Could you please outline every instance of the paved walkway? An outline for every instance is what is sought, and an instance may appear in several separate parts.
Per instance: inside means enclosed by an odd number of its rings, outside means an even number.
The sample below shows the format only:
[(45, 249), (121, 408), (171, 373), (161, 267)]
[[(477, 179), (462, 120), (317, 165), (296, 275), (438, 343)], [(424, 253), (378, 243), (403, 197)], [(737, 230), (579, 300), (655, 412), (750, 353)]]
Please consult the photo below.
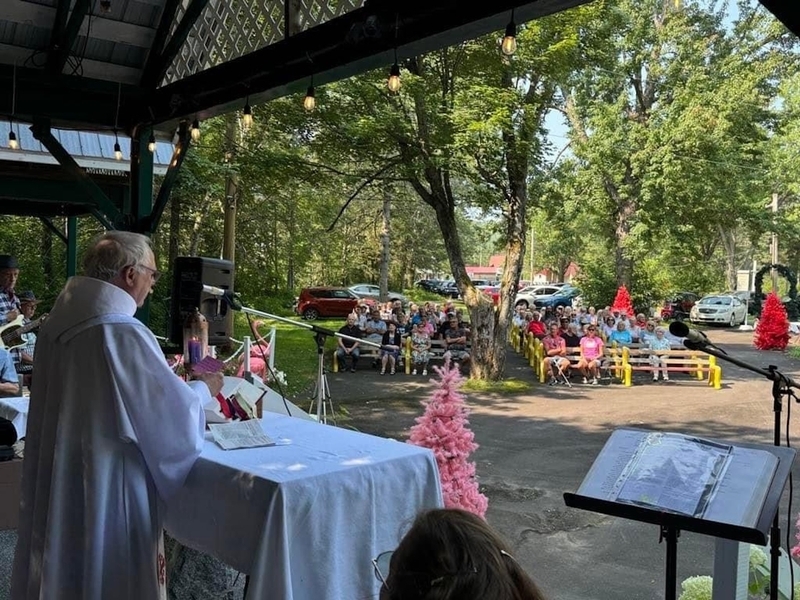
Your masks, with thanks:
[[(468, 395), (472, 428), (480, 447), (474, 456), (482, 490), (489, 498), (488, 521), (502, 532), (513, 545), (518, 559), (553, 600), (652, 600), (664, 598), (665, 547), (658, 544), (658, 527), (567, 508), (561, 494), (576, 490), (612, 430), (625, 426), (689, 433), (715, 438), (769, 444), (773, 437), (773, 415), (770, 382), (742, 369), (723, 363), (723, 390), (716, 391), (688, 378), (666, 384), (654, 384), (643, 377), (632, 389), (620, 385), (556, 387), (535, 384), (530, 394), (515, 396)], [(404, 440), (433, 384), (423, 378), (400, 375), (389, 377), (372, 371), (328, 375), (334, 401), (351, 415), (346, 425), (371, 433)], [(788, 375), (798, 376), (800, 363), (781, 353), (761, 353), (751, 346), (752, 333), (712, 329), (708, 336), (735, 357), (764, 368), (772, 362)], [(694, 574), (712, 574), (713, 539), (684, 531), (678, 544), (679, 580)], [(533, 373), (518, 355), (510, 355), (507, 375), (533, 381)], [(784, 494), (782, 537), (786, 536), (787, 498)], [(795, 503), (791, 537), (798, 507)]]

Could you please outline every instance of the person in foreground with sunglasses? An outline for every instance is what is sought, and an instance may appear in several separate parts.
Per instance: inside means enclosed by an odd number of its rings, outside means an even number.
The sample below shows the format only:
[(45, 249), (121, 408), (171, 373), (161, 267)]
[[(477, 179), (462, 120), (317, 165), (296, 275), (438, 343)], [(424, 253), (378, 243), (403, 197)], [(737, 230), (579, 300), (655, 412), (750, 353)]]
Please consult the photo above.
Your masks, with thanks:
[(510, 553), (504, 541), (483, 519), (471, 513), (457, 509), (435, 509), (421, 513), (395, 550), (383, 553), (372, 561), (376, 576), (381, 583), (380, 600), (544, 600), (544, 596)]

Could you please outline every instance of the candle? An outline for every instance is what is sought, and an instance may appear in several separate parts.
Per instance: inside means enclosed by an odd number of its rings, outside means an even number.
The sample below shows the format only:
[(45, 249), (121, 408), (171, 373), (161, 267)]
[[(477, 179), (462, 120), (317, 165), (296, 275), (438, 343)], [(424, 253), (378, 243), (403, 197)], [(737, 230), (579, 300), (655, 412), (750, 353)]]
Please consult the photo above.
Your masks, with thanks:
[(200, 341), (194, 340), (190, 340), (188, 343), (188, 350), (189, 358), (188, 362), (191, 364), (196, 364), (200, 362), (202, 358), (202, 345)]

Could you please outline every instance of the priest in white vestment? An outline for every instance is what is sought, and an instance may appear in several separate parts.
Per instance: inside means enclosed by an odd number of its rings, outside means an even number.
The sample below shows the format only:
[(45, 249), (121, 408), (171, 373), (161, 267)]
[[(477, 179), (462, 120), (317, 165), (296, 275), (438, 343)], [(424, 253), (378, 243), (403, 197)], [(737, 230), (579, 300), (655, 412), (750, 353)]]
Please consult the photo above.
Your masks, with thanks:
[(221, 374), (203, 376), (203, 380), (186, 384), (170, 370), (153, 334), (132, 316), (151, 291), (159, 275), (147, 237), (129, 232), (110, 232), (101, 236), (88, 251), (84, 261), (84, 276), (70, 278), (40, 332), (34, 364), (38, 376), (32, 390), (24, 459), (21, 508), (11, 594), (12, 599), (144, 600), (166, 598), (162, 529), (163, 505), (182, 484), (201, 451), (205, 426), (203, 404), (220, 391), (222, 380)]

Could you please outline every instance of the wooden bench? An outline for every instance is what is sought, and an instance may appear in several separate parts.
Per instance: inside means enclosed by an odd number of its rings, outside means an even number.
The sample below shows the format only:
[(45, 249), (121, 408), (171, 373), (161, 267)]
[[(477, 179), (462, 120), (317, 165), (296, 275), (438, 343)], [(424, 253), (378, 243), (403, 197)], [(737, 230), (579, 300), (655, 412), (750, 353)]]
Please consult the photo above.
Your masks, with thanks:
[[(601, 371), (606, 371), (613, 377), (622, 380), (623, 374), (623, 357), (621, 349), (605, 347), (601, 367)], [(543, 360), (547, 357), (542, 343), (537, 341), (537, 356), (536, 360), (538, 365), (537, 374), (541, 383), (545, 382), (549, 373), (547, 366)], [(570, 368), (575, 369), (580, 361), (580, 347), (566, 348), (566, 357), (570, 362)]]
[[(413, 367), (412, 360), (411, 335), (407, 335), (402, 337), (401, 354), (404, 364), (404, 369), (406, 374), (410, 374)], [(443, 361), (446, 348), (444, 340), (431, 339), (431, 343), (429, 363), (433, 361)], [(375, 360), (380, 361), (380, 349), (372, 346), (360, 345), (360, 350), (359, 361), (366, 360), (370, 361)], [(339, 364), (338, 357), (334, 349), (333, 356), (333, 372), (339, 372)], [(469, 340), (466, 345), (466, 351), (471, 354), (471, 343)]]
[[(364, 344), (359, 344), (359, 362), (369, 360), (371, 364), (372, 360), (380, 362), (380, 348)], [(339, 362), (337, 353), (338, 347), (338, 341), (333, 353), (332, 364), (334, 373), (339, 372)], [(401, 351), (405, 343), (405, 337), (402, 338)]]
[[(663, 350), (657, 351), (659, 356), (664, 357), (667, 371), (687, 373), (702, 382), (706, 373), (707, 384), (717, 390), (721, 389), (721, 380), (722, 372), (721, 367), (716, 362), (716, 357), (708, 355), (703, 352), (685, 349), (678, 349), (674, 350)], [(632, 386), (632, 375), (634, 371), (654, 372), (656, 368), (650, 362), (650, 355), (656, 352), (648, 349), (631, 349), (623, 346), (622, 350), (623, 384), (627, 387)]]
[[(443, 362), (446, 349), (445, 341), (438, 339), (431, 339), (431, 347), (429, 351), (430, 355), (429, 359), (429, 363), (435, 360)], [(404, 346), (404, 350), (405, 370), (406, 374), (410, 374), (413, 366), (412, 357), (412, 353), (411, 336), (408, 336), (405, 341)], [(471, 356), (471, 343), (468, 339), (466, 346), (466, 350)]]

